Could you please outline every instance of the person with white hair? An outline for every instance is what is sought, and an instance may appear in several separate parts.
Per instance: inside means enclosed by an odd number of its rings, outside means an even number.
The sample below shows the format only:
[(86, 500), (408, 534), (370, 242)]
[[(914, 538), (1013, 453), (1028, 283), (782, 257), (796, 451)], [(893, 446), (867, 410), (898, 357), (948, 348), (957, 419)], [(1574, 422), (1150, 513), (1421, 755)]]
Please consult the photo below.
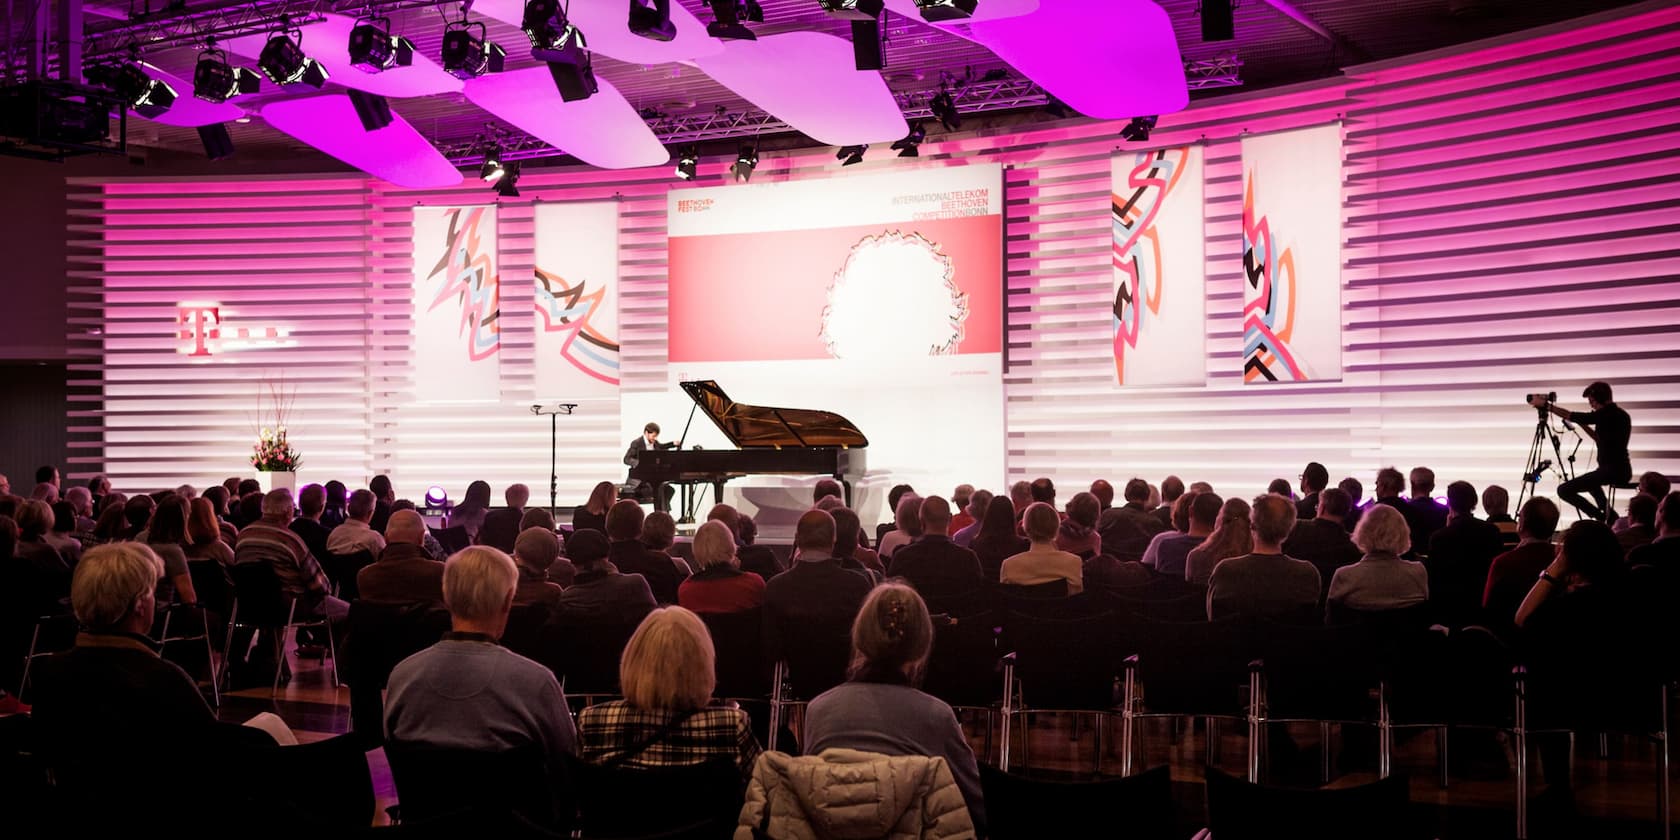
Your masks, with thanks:
[(498, 753), (535, 745), (557, 767), (560, 754), (576, 754), (576, 733), (561, 686), (549, 668), (499, 646), (514, 599), (519, 572), (509, 555), (488, 546), (473, 546), (452, 555), (444, 564), (443, 593), (453, 629), (438, 642), (398, 663), (389, 679), (384, 724), (386, 738), (397, 744)]
[(63, 494), (63, 500), (70, 504), (75, 516), (75, 522), (74, 533), (91, 533), (95, 527), (93, 496), (90, 490), (84, 486), (77, 485), (66, 489)]
[(386, 538), (372, 528), (370, 524), (374, 516), (378, 500), (371, 490), (356, 490), (349, 497), (346, 520), (330, 531), (326, 544), (327, 552), (343, 555), (366, 551), (377, 557), (386, 549)]
[(1375, 506), (1362, 517), (1353, 535), (1354, 543), (1365, 553), (1358, 563), (1336, 569), (1328, 590), (1327, 609), (1339, 607), (1364, 611), (1378, 611), (1399, 609), (1427, 602), (1429, 598), (1429, 576), (1423, 563), (1401, 559), (1411, 548), (1410, 527), (1401, 512), (1389, 506)]

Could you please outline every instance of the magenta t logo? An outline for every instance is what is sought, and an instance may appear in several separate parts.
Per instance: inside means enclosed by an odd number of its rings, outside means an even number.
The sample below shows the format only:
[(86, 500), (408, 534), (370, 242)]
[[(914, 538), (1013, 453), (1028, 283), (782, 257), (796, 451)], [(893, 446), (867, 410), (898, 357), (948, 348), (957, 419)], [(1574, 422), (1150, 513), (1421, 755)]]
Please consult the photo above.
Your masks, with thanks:
[(190, 305), (182, 305), (178, 308), (177, 323), (185, 327), (178, 332), (181, 340), (193, 340), (193, 350), (187, 355), (194, 356), (207, 356), (212, 355), (206, 344), (207, 338), (218, 338), (220, 318), (218, 306)]

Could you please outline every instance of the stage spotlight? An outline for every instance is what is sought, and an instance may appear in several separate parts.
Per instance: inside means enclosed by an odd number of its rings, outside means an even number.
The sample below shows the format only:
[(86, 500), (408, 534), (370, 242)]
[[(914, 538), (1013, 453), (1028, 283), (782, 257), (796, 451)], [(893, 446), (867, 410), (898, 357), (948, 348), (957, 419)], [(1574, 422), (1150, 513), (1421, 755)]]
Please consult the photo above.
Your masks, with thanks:
[(977, 6), (977, 0), (915, 0), (921, 15), (927, 22), (940, 22), (965, 20), (971, 17)]
[(743, 18), (751, 22), (763, 22), (763, 13), (756, 0), (705, 0), (713, 10), (714, 20), (707, 25), (708, 36), (726, 40), (756, 40), (757, 36), (741, 22)]
[(676, 33), (675, 25), (670, 22), (670, 0), (651, 0), (645, 3), (641, 0), (629, 0), (628, 27), (633, 34), (646, 38), (659, 41), (672, 41)]
[(954, 131), (959, 129), (961, 125), (961, 117), (954, 103), (953, 96), (947, 91), (942, 91), (929, 101), (929, 107), (932, 114), (949, 131)]
[(858, 145), (846, 146), (839, 149), (836, 154), (836, 159), (841, 160), (843, 166), (848, 166), (862, 162), (866, 151), (868, 148), (868, 144)]
[(1147, 141), (1158, 120), (1158, 116), (1154, 115), (1135, 117), (1119, 132), (1123, 139), (1134, 142)]
[(676, 177), (685, 181), (693, 181), (697, 176), (698, 151), (696, 145), (690, 144), (679, 148), (677, 155), (678, 161), (675, 172)]
[(327, 70), (315, 60), (308, 58), (301, 48), (302, 31), (292, 28), (278, 30), (273, 33), (260, 53), (258, 67), (274, 84), (283, 85), (302, 83), (318, 89), (323, 87), (329, 76)]
[(260, 88), (260, 77), (250, 70), (232, 65), (224, 51), (211, 47), (202, 52), (195, 67), (193, 81), (195, 97), (211, 103), (221, 103), (238, 95), (257, 92)]
[(154, 118), (168, 111), (177, 97), (176, 91), (164, 81), (152, 78), (135, 57), (125, 61), (98, 65), (88, 68), (85, 73), (90, 83), (107, 89), (124, 101), (125, 105), (143, 117)]
[(532, 43), (532, 57), (545, 62), (564, 101), (585, 100), (599, 90), (592, 68), (592, 55), (587, 50), (583, 33), (570, 23), (557, 0), (529, 0), (525, 7), (521, 27)]
[(877, 20), (884, 6), (884, 0), (819, 0), (822, 9), (830, 16), (858, 20)]
[(423, 514), (429, 516), (447, 516), (452, 510), (453, 506), (448, 497), (445, 489), (440, 485), (432, 485), (427, 490), (424, 497), (424, 505)]
[(891, 149), (899, 151), (899, 158), (914, 157), (919, 157), (919, 146), (925, 139), (925, 127), (918, 121), (911, 126), (909, 134), (904, 138), (892, 144)]
[(731, 168), (737, 182), (749, 182), (758, 162), (756, 142), (753, 143), (742, 143), (738, 149), (737, 160)]
[(351, 88), (348, 93), (358, 117), (365, 131), (373, 132), (390, 125), (393, 119), (388, 101), (386, 97)]
[(498, 196), (510, 198), (518, 197), (520, 194), (516, 187), (518, 181), (520, 177), (520, 164), (516, 162), (507, 162), (505, 166), (505, 174), (494, 184), (494, 189)]
[(1233, 14), (1234, 0), (1200, 0), (1197, 10), (1200, 19), (1203, 42), (1218, 41), (1234, 40), (1234, 19)]
[(502, 72), (506, 53), (502, 47), (488, 41), (486, 37), (486, 28), (483, 23), (463, 20), (447, 23), (441, 46), (441, 63), (446, 71), (463, 80), (469, 80), (491, 72)]
[(492, 146), (487, 149), (484, 154), (484, 159), (480, 169), (480, 176), (482, 180), (491, 183), (495, 183), (504, 177), (506, 171), (502, 161), (502, 152), (498, 147)]
[(351, 30), (348, 45), (349, 54), (352, 65), (367, 73), (378, 73), (398, 66), (411, 66), (415, 46), (408, 39), (390, 34), (390, 20), (383, 17), (360, 18)]

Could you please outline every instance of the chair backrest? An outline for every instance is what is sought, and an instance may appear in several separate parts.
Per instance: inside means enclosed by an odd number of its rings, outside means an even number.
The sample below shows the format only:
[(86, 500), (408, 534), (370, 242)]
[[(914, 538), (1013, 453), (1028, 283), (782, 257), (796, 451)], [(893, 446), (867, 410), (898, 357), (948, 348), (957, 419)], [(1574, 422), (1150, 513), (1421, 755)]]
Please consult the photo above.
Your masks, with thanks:
[(1370, 719), (1376, 713), (1368, 697), (1379, 681), (1379, 657), (1371, 630), (1360, 626), (1303, 626), (1260, 620), (1254, 622), (1255, 638), (1266, 677), (1267, 714), (1272, 718), (1345, 721)]
[(238, 620), (242, 625), (262, 627), (276, 627), (285, 623), (288, 617), (288, 602), (283, 593), (279, 579), (273, 568), (266, 562), (238, 563), (228, 568), (234, 584), (234, 593), (238, 603)]
[(1022, 698), (1027, 705), (1034, 708), (1106, 710), (1114, 705), (1114, 680), (1121, 654), (1117, 647), (1119, 616), (1110, 613), (1067, 619), (1048, 618), (1032, 614), (1012, 613), (1005, 617), (1006, 646), (1017, 655), (1015, 673), (1022, 685)]
[(385, 604), (357, 600), (351, 603), (344, 643), (344, 682), (353, 686), (384, 689), (393, 668), (404, 659), (437, 643), (450, 627), (450, 616), (440, 608), (422, 604)]
[(553, 607), (545, 602), (513, 606), (500, 641), (502, 646), (525, 657), (535, 659), (541, 644), (542, 629), (552, 617)]
[(291, 746), (253, 749), (243, 754), (238, 771), (258, 802), (279, 808), (285, 815), (308, 826), (334, 833), (363, 830), (370, 825), (375, 811), (375, 795), (364, 742), (359, 736), (349, 733), (316, 742)]
[(716, 697), (740, 699), (763, 699), (769, 695), (772, 668), (765, 658), (763, 639), (763, 620), (761, 608), (731, 613), (701, 613), (700, 617), (710, 633), (715, 652)]
[(1053, 581), (1030, 585), (1016, 584), (1000, 584), (999, 589), (1004, 598), (1011, 600), (1020, 599), (1047, 599), (1066, 598), (1069, 593), (1068, 581), (1064, 579), (1058, 579)]
[(940, 614), (933, 617), (935, 636), (921, 690), (954, 706), (989, 707), (1002, 696), (1002, 685), (998, 676), (999, 656), (997, 645), (998, 616), (993, 612), (957, 617)]
[(234, 584), (228, 568), (219, 561), (212, 559), (189, 559), (187, 564), (194, 591), (199, 604), (209, 610), (225, 617), (230, 609), (234, 594)]
[[(690, 766), (642, 769), (621, 767), (606, 768), (566, 755), (567, 776), (576, 792), (579, 809), (579, 825), (585, 838), (623, 838), (653, 835), (678, 829), (691, 830), (696, 821), (707, 823), (718, 829), (733, 828), (744, 801), (743, 776), (732, 759), (721, 758)], [(658, 803), (658, 807), (648, 807), (649, 803)]]
[(1286, 837), (1292, 840), (1344, 840), (1353, 836), (1367, 840), (1409, 840), (1423, 836), (1409, 814), (1407, 777), (1396, 775), (1359, 786), (1331, 789), (1280, 788), (1253, 784), (1211, 767), (1206, 768), (1209, 828), (1215, 840), (1242, 840)]
[(931, 595), (925, 599), (930, 612), (940, 613), (959, 618), (995, 611), (1000, 594), (995, 585), (984, 585), (961, 593)]
[(980, 771), (990, 835), (995, 840), (1036, 840), (1040, 838), (1092, 836), (1091, 828), (1119, 817), (1125, 827), (1115, 835), (1134, 840), (1178, 840), (1188, 833), (1175, 831), (1175, 809), (1172, 797), (1170, 768), (1165, 765), (1130, 776), (1092, 781), (1054, 781), (1022, 777), (982, 764)]
[(579, 617), (557, 611), (541, 629), (535, 660), (548, 667), (562, 683), (568, 698), (588, 696), (613, 696), (619, 693), (619, 666), (623, 651), (640, 622), (605, 616)]
[(453, 554), (468, 547), (471, 542), (465, 527), (458, 525), (440, 529), (436, 528), (429, 528), (430, 532), (448, 554)]
[(1143, 684), (1145, 701), (1149, 711), (1185, 714), (1236, 715), (1241, 713), (1246, 697), (1241, 687), (1246, 688), (1250, 662), (1255, 652), (1250, 624), (1233, 618), (1210, 622), (1145, 622), (1137, 627), (1137, 673)]
[(787, 675), (794, 700), (809, 700), (845, 681), (851, 655), (851, 618), (843, 620), (814, 621), (783, 628), (782, 646)]
[(387, 742), (385, 748), (404, 821), (427, 821), (468, 809), (510, 810), (539, 825), (557, 830), (568, 830), (572, 824), (570, 816), (575, 808), (570, 791), (553, 781), (563, 776), (550, 767), (539, 746), (532, 745), (504, 752), (444, 748), (412, 743)]
[(375, 562), (375, 556), (371, 550), (363, 549), (355, 552), (342, 554), (328, 553), (320, 558), (320, 563), (325, 574), (336, 587), (338, 596), (345, 600), (354, 600), (359, 597), (357, 578), (359, 571)]

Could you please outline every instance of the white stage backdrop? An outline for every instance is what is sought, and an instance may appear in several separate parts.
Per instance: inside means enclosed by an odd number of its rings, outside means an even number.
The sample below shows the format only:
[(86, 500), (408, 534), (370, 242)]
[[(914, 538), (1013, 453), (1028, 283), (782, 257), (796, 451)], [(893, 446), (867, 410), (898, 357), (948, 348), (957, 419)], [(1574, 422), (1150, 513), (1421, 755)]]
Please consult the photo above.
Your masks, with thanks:
[(1111, 221), (1112, 225), (1114, 356), (1116, 382), (1121, 385), (1200, 386), (1206, 379), (1205, 264), (1203, 217), (1203, 148), (1199, 145), (1185, 145), (1116, 156), (1112, 163)]
[[(714, 379), (737, 402), (825, 410), (845, 415), (868, 437), (871, 485), (909, 482), (925, 493), (947, 493), (962, 480), (1000, 484), (1004, 476), (1002, 365), (1002, 180), (998, 164), (896, 170), (890, 174), (671, 191), (669, 199), (669, 390), (638, 404), (627, 398), (623, 420), (625, 440), (650, 418), (662, 421), (676, 440), (691, 404), (675, 383), (690, 379)], [(697, 419), (687, 441), (709, 447), (728, 445), (716, 428)]]
[(538, 400), (559, 401), (617, 397), (620, 381), (618, 241), (618, 202), (542, 203), (535, 208), (535, 392)]
[(422, 402), (494, 400), (499, 397), (500, 303), (500, 278), (498, 273), (496, 207), (416, 207), (414, 211), (414, 353), (417, 372), (413, 398)]
[(1243, 236), (1244, 298), (1243, 306), (1244, 382), (1333, 381), (1341, 379), (1341, 124), (1333, 123), (1304, 129), (1243, 137), (1241, 143), (1244, 173)]

